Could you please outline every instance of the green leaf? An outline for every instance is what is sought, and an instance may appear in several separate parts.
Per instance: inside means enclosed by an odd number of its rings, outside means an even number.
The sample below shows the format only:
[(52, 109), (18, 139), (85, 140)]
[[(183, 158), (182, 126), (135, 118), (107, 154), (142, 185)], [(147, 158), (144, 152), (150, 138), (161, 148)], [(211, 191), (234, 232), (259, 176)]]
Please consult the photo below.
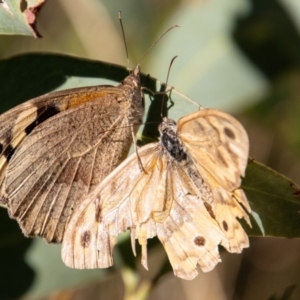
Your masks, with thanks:
[[(250, 161), (246, 171), (246, 176), (243, 182), (242, 186), (246, 194), (252, 210), (258, 214), (265, 236), (299, 238), (300, 236), (300, 198), (297, 194), (298, 186), (283, 175), (255, 161)], [(245, 228), (250, 236), (261, 236), (262, 234), (254, 220), (252, 222), (254, 228), (250, 231), (245, 225)]]
[[(37, 14), (40, 8), (43, 4), (45, 0), (29, 0), (25, 1), (15, 0), (0, 0), (0, 34), (22, 35), (26, 35), (36, 37), (40, 36), (36, 29), (36, 20)], [(21, 5), (27, 5), (27, 7), (22, 8)]]

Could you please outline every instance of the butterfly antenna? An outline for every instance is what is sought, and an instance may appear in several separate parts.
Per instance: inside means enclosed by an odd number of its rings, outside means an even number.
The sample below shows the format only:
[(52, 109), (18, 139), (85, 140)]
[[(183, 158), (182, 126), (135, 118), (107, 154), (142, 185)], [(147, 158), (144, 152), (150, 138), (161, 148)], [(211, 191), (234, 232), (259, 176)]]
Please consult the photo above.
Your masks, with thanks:
[[(174, 56), (171, 61), (169, 65), (168, 71), (167, 73), (166, 84), (165, 82), (166, 87), (168, 86), (168, 82), (171, 68), (172, 67), (173, 63), (178, 56)], [(165, 95), (166, 95), (164, 92), (162, 102), (161, 111), (163, 111), (164, 104), (165, 100)], [(161, 113), (161, 118), (163, 118), (162, 114)], [(171, 89), (172, 91), (172, 88)]]
[(138, 65), (143, 59), (152, 49), (162, 38), (163, 36), (171, 30), (175, 28), (180, 27), (179, 25), (174, 25), (172, 26), (165, 31), (158, 39), (154, 42), (142, 56), (138, 61)]
[(119, 11), (118, 14), (118, 16), (122, 32), (123, 40), (126, 54), (127, 62), (127, 69), (129, 69), (129, 58), (127, 44), (125, 36), (125, 33), (123, 25), (121, 11)]

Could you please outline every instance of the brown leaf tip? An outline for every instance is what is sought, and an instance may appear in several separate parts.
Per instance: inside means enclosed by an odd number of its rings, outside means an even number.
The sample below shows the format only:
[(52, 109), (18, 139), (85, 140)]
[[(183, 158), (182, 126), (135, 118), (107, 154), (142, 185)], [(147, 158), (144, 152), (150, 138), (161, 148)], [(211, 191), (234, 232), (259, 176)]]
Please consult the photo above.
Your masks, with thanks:
[(228, 225), (226, 221), (224, 220), (222, 224), (225, 231), (227, 232), (228, 230)]
[(204, 237), (200, 236), (197, 236), (194, 240), (195, 245), (201, 247), (199, 246), (204, 246), (206, 241)]
[(32, 30), (33, 33), (36, 38), (38, 38), (42, 37), (37, 30), (36, 25), (36, 19), (39, 12), (45, 1), (46, 0), (39, 0), (34, 6), (28, 7), (25, 9), (23, 13), (25, 16), (29, 25), (31, 26)]
[(81, 239), (80, 243), (83, 248), (87, 248), (88, 247), (90, 243), (91, 235), (90, 231), (86, 231), (81, 235)]
[(224, 133), (227, 134), (225, 135), (231, 139), (235, 139), (235, 135), (233, 131), (227, 127), (225, 127), (224, 129)]

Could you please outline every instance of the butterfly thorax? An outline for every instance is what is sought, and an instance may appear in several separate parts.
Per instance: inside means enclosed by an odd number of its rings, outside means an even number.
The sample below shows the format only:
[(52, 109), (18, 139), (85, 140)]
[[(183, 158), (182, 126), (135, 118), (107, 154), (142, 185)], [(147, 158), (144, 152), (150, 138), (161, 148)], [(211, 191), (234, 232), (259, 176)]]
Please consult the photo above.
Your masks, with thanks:
[(187, 154), (181, 141), (178, 137), (177, 132), (176, 122), (175, 121), (170, 119), (164, 118), (163, 122), (160, 124), (159, 129), (161, 135), (160, 140), (160, 142), (164, 148), (167, 152), (175, 161), (180, 162), (187, 160)]
[[(190, 156), (185, 148), (183, 143), (180, 139), (177, 132), (177, 126), (175, 121), (171, 119), (164, 118), (164, 119), (160, 126), (159, 125), (159, 130), (161, 135), (160, 140), (161, 145), (168, 154), (170, 158), (168, 163), (174, 166), (169, 168), (175, 170), (174, 164), (181, 165), (177, 171), (182, 170), (186, 174), (187, 178), (189, 178), (192, 180), (187, 180), (191, 185), (189, 189), (191, 194), (197, 195), (204, 203), (205, 206), (212, 218), (215, 218), (212, 206), (212, 192), (208, 185), (205, 182), (203, 178), (199, 172), (193, 160)], [(184, 176), (183, 174), (180, 176)]]

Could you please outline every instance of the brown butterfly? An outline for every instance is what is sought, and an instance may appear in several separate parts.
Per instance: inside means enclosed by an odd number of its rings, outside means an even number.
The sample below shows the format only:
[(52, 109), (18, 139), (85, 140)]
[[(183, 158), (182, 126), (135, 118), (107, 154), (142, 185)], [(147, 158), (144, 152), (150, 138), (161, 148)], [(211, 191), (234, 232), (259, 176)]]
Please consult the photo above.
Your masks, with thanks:
[(249, 144), (247, 133), (238, 121), (226, 113), (213, 109), (203, 109), (181, 118), (178, 122), (165, 118), (159, 127), (160, 139), (158, 143), (151, 143), (138, 150), (139, 160), (136, 154), (131, 155), (101, 182), (81, 204), (72, 217), (64, 235), (62, 250), (62, 258), (67, 266), (75, 268), (106, 268), (113, 264), (112, 254), (119, 234), (130, 228), (133, 251), (135, 255), (135, 242), (137, 238), (142, 248), (142, 263), (147, 269), (147, 239), (156, 236), (164, 246), (176, 276), (186, 279), (192, 279), (198, 274), (197, 265), (205, 272), (212, 270), (220, 260), (218, 245), (222, 245), (230, 252), (239, 253), (249, 245), (248, 237), (236, 218), (244, 218), (251, 227), (247, 212), (251, 211), (245, 195), (241, 187), (241, 176), (244, 176), (248, 158)]
[(9, 215), (17, 220), (25, 236), (40, 236), (49, 242), (62, 242), (65, 227), (74, 211), (93, 188), (119, 164), (127, 156), (133, 137), (142, 121), (144, 110), (144, 100), (140, 82), (140, 68), (138, 64), (129, 76), (124, 79), (122, 83), (117, 86), (99, 86), (79, 88), (50, 93), (26, 102), (8, 111), (0, 116), (0, 170), (1, 202), (7, 206)]

